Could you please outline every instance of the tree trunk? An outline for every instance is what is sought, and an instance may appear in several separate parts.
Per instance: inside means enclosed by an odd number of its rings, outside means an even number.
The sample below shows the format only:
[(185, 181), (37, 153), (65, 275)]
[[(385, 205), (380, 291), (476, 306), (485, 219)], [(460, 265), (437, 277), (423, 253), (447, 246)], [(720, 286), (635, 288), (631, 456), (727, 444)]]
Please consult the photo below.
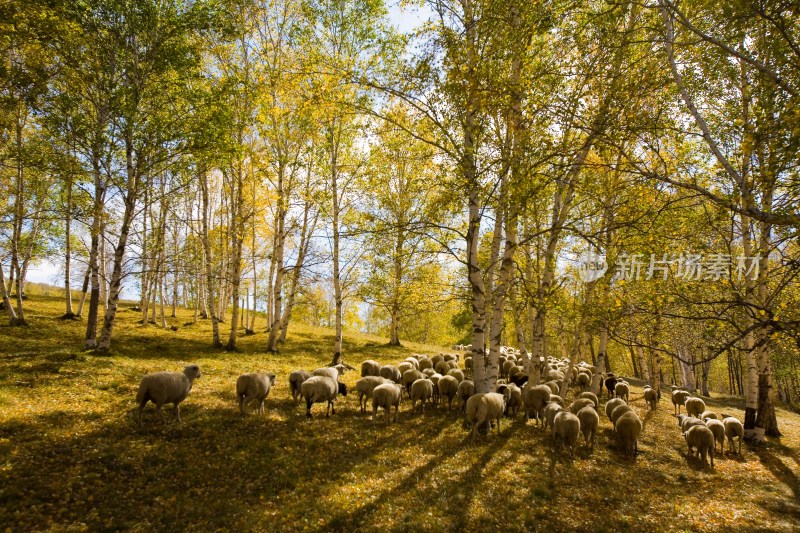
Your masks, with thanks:
[(88, 265), (84, 277), (83, 284), (82, 282), (81, 297), (78, 306), (76, 317), (81, 317), (84, 306), (89, 289), (89, 285), (91, 269), (91, 265)]
[(3, 287), (0, 287), (0, 291), (2, 291), (2, 300), (4, 308), (8, 314), (10, 324), (14, 324), (16, 320), (16, 313), (11, 303), (5, 282), (2, 263), (0, 263), (0, 284)]
[(273, 311), (272, 316), (273, 320), (270, 326), (270, 333), (267, 344), (267, 352), (277, 352), (277, 346), (280, 330), (280, 322), (282, 318), (282, 306), (284, 263), (284, 252), (286, 235), (285, 222), (287, 212), (284, 185), (284, 178), (285, 166), (279, 162), (277, 189), (277, 210), (275, 224), (275, 245), (273, 254), (275, 263), (275, 283), (273, 289)]
[(65, 295), (65, 313), (63, 318), (67, 319), (71, 319), (75, 317), (73, 307), (71, 285), (71, 234), (72, 212), (72, 173), (67, 171), (66, 190), (65, 234), (65, 275), (64, 279)]
[(217, 315), (217, 307), (215, 303), (214, 284), (213, 268), (211, 262), (212, 259), (209, 232), (209, 208), (208, 177), (206, 171), (201, 169), (199, 179), (202, 192), (202, 214), (201, 218), (203, 251), (205, 266), (206, 290), (206, 300), (212, 323), (212, 346), (215, 348), (222, 348), (219, 331), (219, 321)]
[(109, 289), (110, 295), (101, 333), (97, 343), (96, 350), (101, 353), (106, 353), (110, 350), (112, 334), (119, 302), (123, 275), (124, 257), (131, 224), (134, 216), (139, 186), (138, 170), (134, 167), (133, 156), (133, 143), (129, 137), (125, 139), (127, 184), (124, 202), (125, 206), (118, 241), (114, 251), (114, 261)]
[(87, 322), (84, 346), (87, 350), (94, 349), (97, 344), (97, 325), (99, 317), (100, 289), (99, 266), (99, 253), (101, 234), (101, 228), (105, 195), (105, 187), (101, 176), (101, 161), (96, 157), (92, 162), (95, 181), (95, 190), (93, 206), (93, 214), (89, 260), (90, 280), (91, 284)]

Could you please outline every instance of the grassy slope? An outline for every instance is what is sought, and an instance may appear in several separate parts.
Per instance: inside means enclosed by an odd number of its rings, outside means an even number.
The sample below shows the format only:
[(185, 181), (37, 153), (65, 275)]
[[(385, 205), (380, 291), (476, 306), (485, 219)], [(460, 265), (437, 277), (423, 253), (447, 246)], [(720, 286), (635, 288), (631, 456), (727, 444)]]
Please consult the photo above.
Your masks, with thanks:
[[(111, 357), (96, 357), (80, 351), (84, 323), (60, 321), (61, 301), (40, 296), (29, 302), (30, 328), (0, 327), (0, 529), (23, 530), (249, 530), (496, 530), (684, 530), (761, 529), (790, 532), (800, 525), (799, 439), (800, 416), (780, 410), (778, 416), (784, 438), (757, 450), (744, 446), (744, 457), (718, 457), (715, 470), (703, 469), (687, 455), (667, 396), (655, 412), (646, 412), (640, 389), (634, 387), (633, 403), (646, 423), (637, 460), (626, 460), (610, 445), (611, 425), (603, 415), (598, 443), (592, 455), (582, 448), (576, 461), (554, 452), (546, 435), (532, 423), (504, 421), (502, 437), (495, 433), (472, 442), (458, 413), (441, 410), (411, 415), (408, 401), (402, 405), (399, 423), (385, 429), (359, 414), (354, 397), (348, 397), (330, 420), (321, 415), (307, 422), (303, 406), (294, 406), (288, 395), (287, 374), (295, 368), (313, 368), (328, 363), (333, 340), (328, 330), (296, 326), (280, 355), (263, 354), (264, 334), (241, 338), (241, 353), (209, 350), (210, 328), (207, 323), (166, 331), (135, 324), (139, 313), (122, 311)], [(148, 407), (145, 430), (138, 430), (133, 422), (134, 395), (140, 376), (149, 371), (178, 370), (189, 361), (199, 363), (203, 375), (182, 408), (183, 422), (159, 423)], [(266, 370), (278, 374), (277, 387), (267, 401), (267, 413), (242, 419), (235, 408), (234, 383), (240, 372)], [(381, 339), (358, 335), (346, 338), (345, 357), (353, 365), (368, 357), (384, 362), (398, 361), (413, 351), (436, 351), (436, 347), (387, 348)], [(722, 398), (709, 401), (709, 407), (742, 416), (739, 400)], [(351, 372), (345, 380), (351, 387), (357, 378)]]

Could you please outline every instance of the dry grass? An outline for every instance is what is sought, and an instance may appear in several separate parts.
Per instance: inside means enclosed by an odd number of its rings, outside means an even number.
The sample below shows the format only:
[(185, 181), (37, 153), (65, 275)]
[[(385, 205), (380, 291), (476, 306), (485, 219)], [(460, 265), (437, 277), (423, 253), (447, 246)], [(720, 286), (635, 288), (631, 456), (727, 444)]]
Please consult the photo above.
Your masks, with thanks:
[[(441, 410), (411, 415), (409, 401), (402, 404), (399, 423), (386, 429), (360, 414), (352, 396), (327, 420), (317, 404), (313, 421), (305, 420), (304, 407), (291, 402), (286, 378), (291, 369), (320, 367), (330, 361), (331, 332), (297, 325), (280, 355), (262, 353), (265, 334), (243, 337), (237, 354), (209, 349), (209, 324), (181, 327), (176, 333), (136, 324), (138, 313), (122, 312), (111, 357), (97, 357), (80, 351), (84, 323), (58, 320), (61, 302), (41, 295), (30, 300), (29, 328), (0, 327), (0, 530), (220, 530), (417, 531), (421, 530), (680, 531), (762, 530), (797, 531), (800, 520), (800, 452), (800, 415), (778, 410), (783, 439), (758, 449), (743, 447), (744, 457), (717, 457), (715, 470), (700, 467), (697, 459), (689, 459), (666, 396), (655, 412), (647, 412), (639, 389), (634, 386), (633, 403), (646, 424), (637, 460), (627, 460), (612, 447), (610, 423), (604, 416), (594, 454), (581, 448), (574, 462), (554, 451), (547, 436), (531, 422), (503, 420), (503, 434), (470, 440), (458, 413)], [(142, 374), (152, 371), (179, 370), (188, 362), (199, 363), (203, 375), (182, 408), (183, 422), (162, 425), (148, 407), (143, 431), (136, 428), (133, 417), (135, 389)], [(233, 385), (240, 372), (266, 370), (278, 374), (277, 387), (267, 400), (267, 413), (242, 419), (236, 408)], [(355, 366), (366, 357), (385, 362), (400, 360), (413, 351), (436, 351), (436, 347), (387, 348), (379, 338), (349, 335), (345, 358)], [(708, 401), (709, 407), (742, 416), (738, 399), (724, 398)], [(347, 374), (345, 381), (352, 387), (358, 376)]]

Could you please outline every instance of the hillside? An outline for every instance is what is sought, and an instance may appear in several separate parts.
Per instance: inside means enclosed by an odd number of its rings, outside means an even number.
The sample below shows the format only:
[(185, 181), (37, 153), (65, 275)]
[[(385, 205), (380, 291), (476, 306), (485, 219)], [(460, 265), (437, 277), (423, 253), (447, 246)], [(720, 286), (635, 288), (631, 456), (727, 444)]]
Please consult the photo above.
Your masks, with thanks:
[[(286, 379), (291, 369), (320, 367), (330, 361), (331, 331), (295, 325), (281, 354), (260, 352), (267, 337), (262, 333), (240, 338), (241, 351), (231, 353), (209, 349), (210, 324), (188, 325), (189, 312), (176, 319), (177, 332), (137, 324), (138, 313), (122, 311), (110, 357), (97, 357), (80, 351), (84, 322), (60, 320), (62, 302), (54, 296), (33, 295), (28, 303), (30, 327), (0, 329), (0, 529), (15, 531), (117, 530), (402, 531), (436, 530), (735, 531), (751, 530), (796, 531), (800, 520), (800, 414), (777, 410), (783, 438), (758, 448), (743, 445), (743, 456), (718, 455), (713, 471), (689, 457), (666, 394), (654, 412), (646, 411), (641, 389), (635, 385), (631, 400), (645, 425), (636, 460), (625, 459), (613, 445), (610, 421), (604, 416), (594, 453), (581, 447), (575, 460), (554, 451), (549, 436), (522, 417), (503, 421), (501, 432), (471, 440), (458, 412), (439, 408), (411, 414), (409, 401), (402, 403), (399, 422), (386, 428), (360, 413), (353, 395), (338, 403), (337, 414), (326, 420), (319, 404), (313, 408), (314, 420), (305, 419), (304, 406), (292, 404)], [(203, 374), (182, 406), (183, 422), (177, 423), (166, 408), (167, 422), (164, 426), (147, 406), (144, 430), (134, 424), (134, 398), (140, 377), (147, 372), (181, 369), (187, 363), (198, 363)], [(233, 388), (239, 373), (266, 370), (279, 376), (262, 415), (240, 417)], [(344, 351), (346, 361), (355, 366), (366, 358), (393, 363), (414, 352), (438, 352), (435, 346), (386, 347), (380, 338), (347, 334)], [(740, 399), (716, 396), (707, 402), (710, 409), (743, 417)], [(349, 372), (344, 381), (352, 388), (358, 376)]]

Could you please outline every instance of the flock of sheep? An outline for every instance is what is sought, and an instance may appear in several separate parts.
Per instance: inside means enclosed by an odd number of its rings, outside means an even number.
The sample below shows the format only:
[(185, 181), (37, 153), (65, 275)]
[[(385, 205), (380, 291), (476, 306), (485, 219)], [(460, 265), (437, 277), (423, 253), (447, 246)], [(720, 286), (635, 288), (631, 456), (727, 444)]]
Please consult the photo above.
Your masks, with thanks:
[[(500, 423), (504, 415), (515, 419), (522, 408), (528, 420), (534, 419), (546, 431), (549, 427), (554, 444), (573, 457), (581, 435), (586, 448), (593, 450), (600, 421), (598, 396), (588, 390), (593, 382), (606, 388), (608, 396), (604, 411), (613, 426), (618, 448), (631, 458), (636, 455), (643, 424), (635, 410), (629, 404), (630, 384), (610, 373), (602, 377), (593, 366), (583, 363), (570, 367), (568, 361), (549, 358), (542, 366), (543, 384), (529, 384), (520, 354), (511, 348), (505, 348), (500, 363), (500, 376), (496, 392), (476, 393), (474, 383), (467, 377), (471, 374), (472, 357), (465, 357), (463, 371), (459, 366), (459, 355), (414, 355), (395, 365), (383, 365), (370, 359), (361, 364), (361, 377), (355, 384), (361, 414), (365, 414), (371, 404), (373, 422), (377, 420), (379, 410), (384, 409), (384, 425), (390, 425), (392, 408), (395, 423), (403, 396), (411, 401), (411, 412), (445, 404), (450, 411), (456, 398), (474, 437), (490, 431), (494, 425), (500, 433)], [(744, 428), (739, 420), (705, 410), (705, 402), (678, 388), (671, 396), (691, 456), (695, 449), (705, 463), (709, 454), (712, 468), (716, 442), (724, 449), (724, 437), (728, 438), (731, 451), (734, 437), (739, 437), (739, 452)], [(312, 418), (312, 406), (316, 403), (326, 403), (326, 416), (334, 415), (337, 396), (347, 396), (348, 388), (341, 380), (345, 366), (321, 367), (313, 371), (297, 370), (289, 374), (289, 390), (296, 404), (299, 398), (305, 399), (307, 417)], [(137, 395), (137, 420), (141, 426), (142, 410), (151, 400), (162, 419), (161, 406), (172, 403), (176, 418), (180, 420), (179, 404), (186, 398), (200, 373), (198, 365), (188, 365), (182, 373), (162, 372), (146, 375), (141, 381)], [(255, 403), (257, 412), (264, 412), (264, 402), (275, 383), (275, 374), (253, 373), (240, 375), (235, 386), (240, 413), (245, 416), (248, 404)], [(655, 409), (661, 393), (646, 385), (643, 395), (649, 409)], [(569, 404), (560, 395), (564, 383), (580, 389)], [(688, 416), (680, 414), (681, 405), (685, 405)], [(568, 394), (570, 387), (563, 387)]]
[[(741, 443), (744, 433), (743, 423), (735, 417), (724, 415), (720, 416), (713, 411), (707, 409), (704, 401), (700, 398), (694, 397), (687, 391), (683, 389), (677, 389), (672, 392), (672, 401), (681, 431), (686, 441), (690, 455), (698, 454), (703, 465), (707, 464), (707, 458), (710, 458), (710, 467), (714, 467), (714, 457), (717, 442), (720, 446), (720, 453), (724, 453), (724, 444), (727, 437), (730, 452), (734, 452), (734, 438), (738, 438), (738, 446), (735, 453), (741, 455)], [(681, 406), (685, 406), (686, 415), (680, 413)]]

